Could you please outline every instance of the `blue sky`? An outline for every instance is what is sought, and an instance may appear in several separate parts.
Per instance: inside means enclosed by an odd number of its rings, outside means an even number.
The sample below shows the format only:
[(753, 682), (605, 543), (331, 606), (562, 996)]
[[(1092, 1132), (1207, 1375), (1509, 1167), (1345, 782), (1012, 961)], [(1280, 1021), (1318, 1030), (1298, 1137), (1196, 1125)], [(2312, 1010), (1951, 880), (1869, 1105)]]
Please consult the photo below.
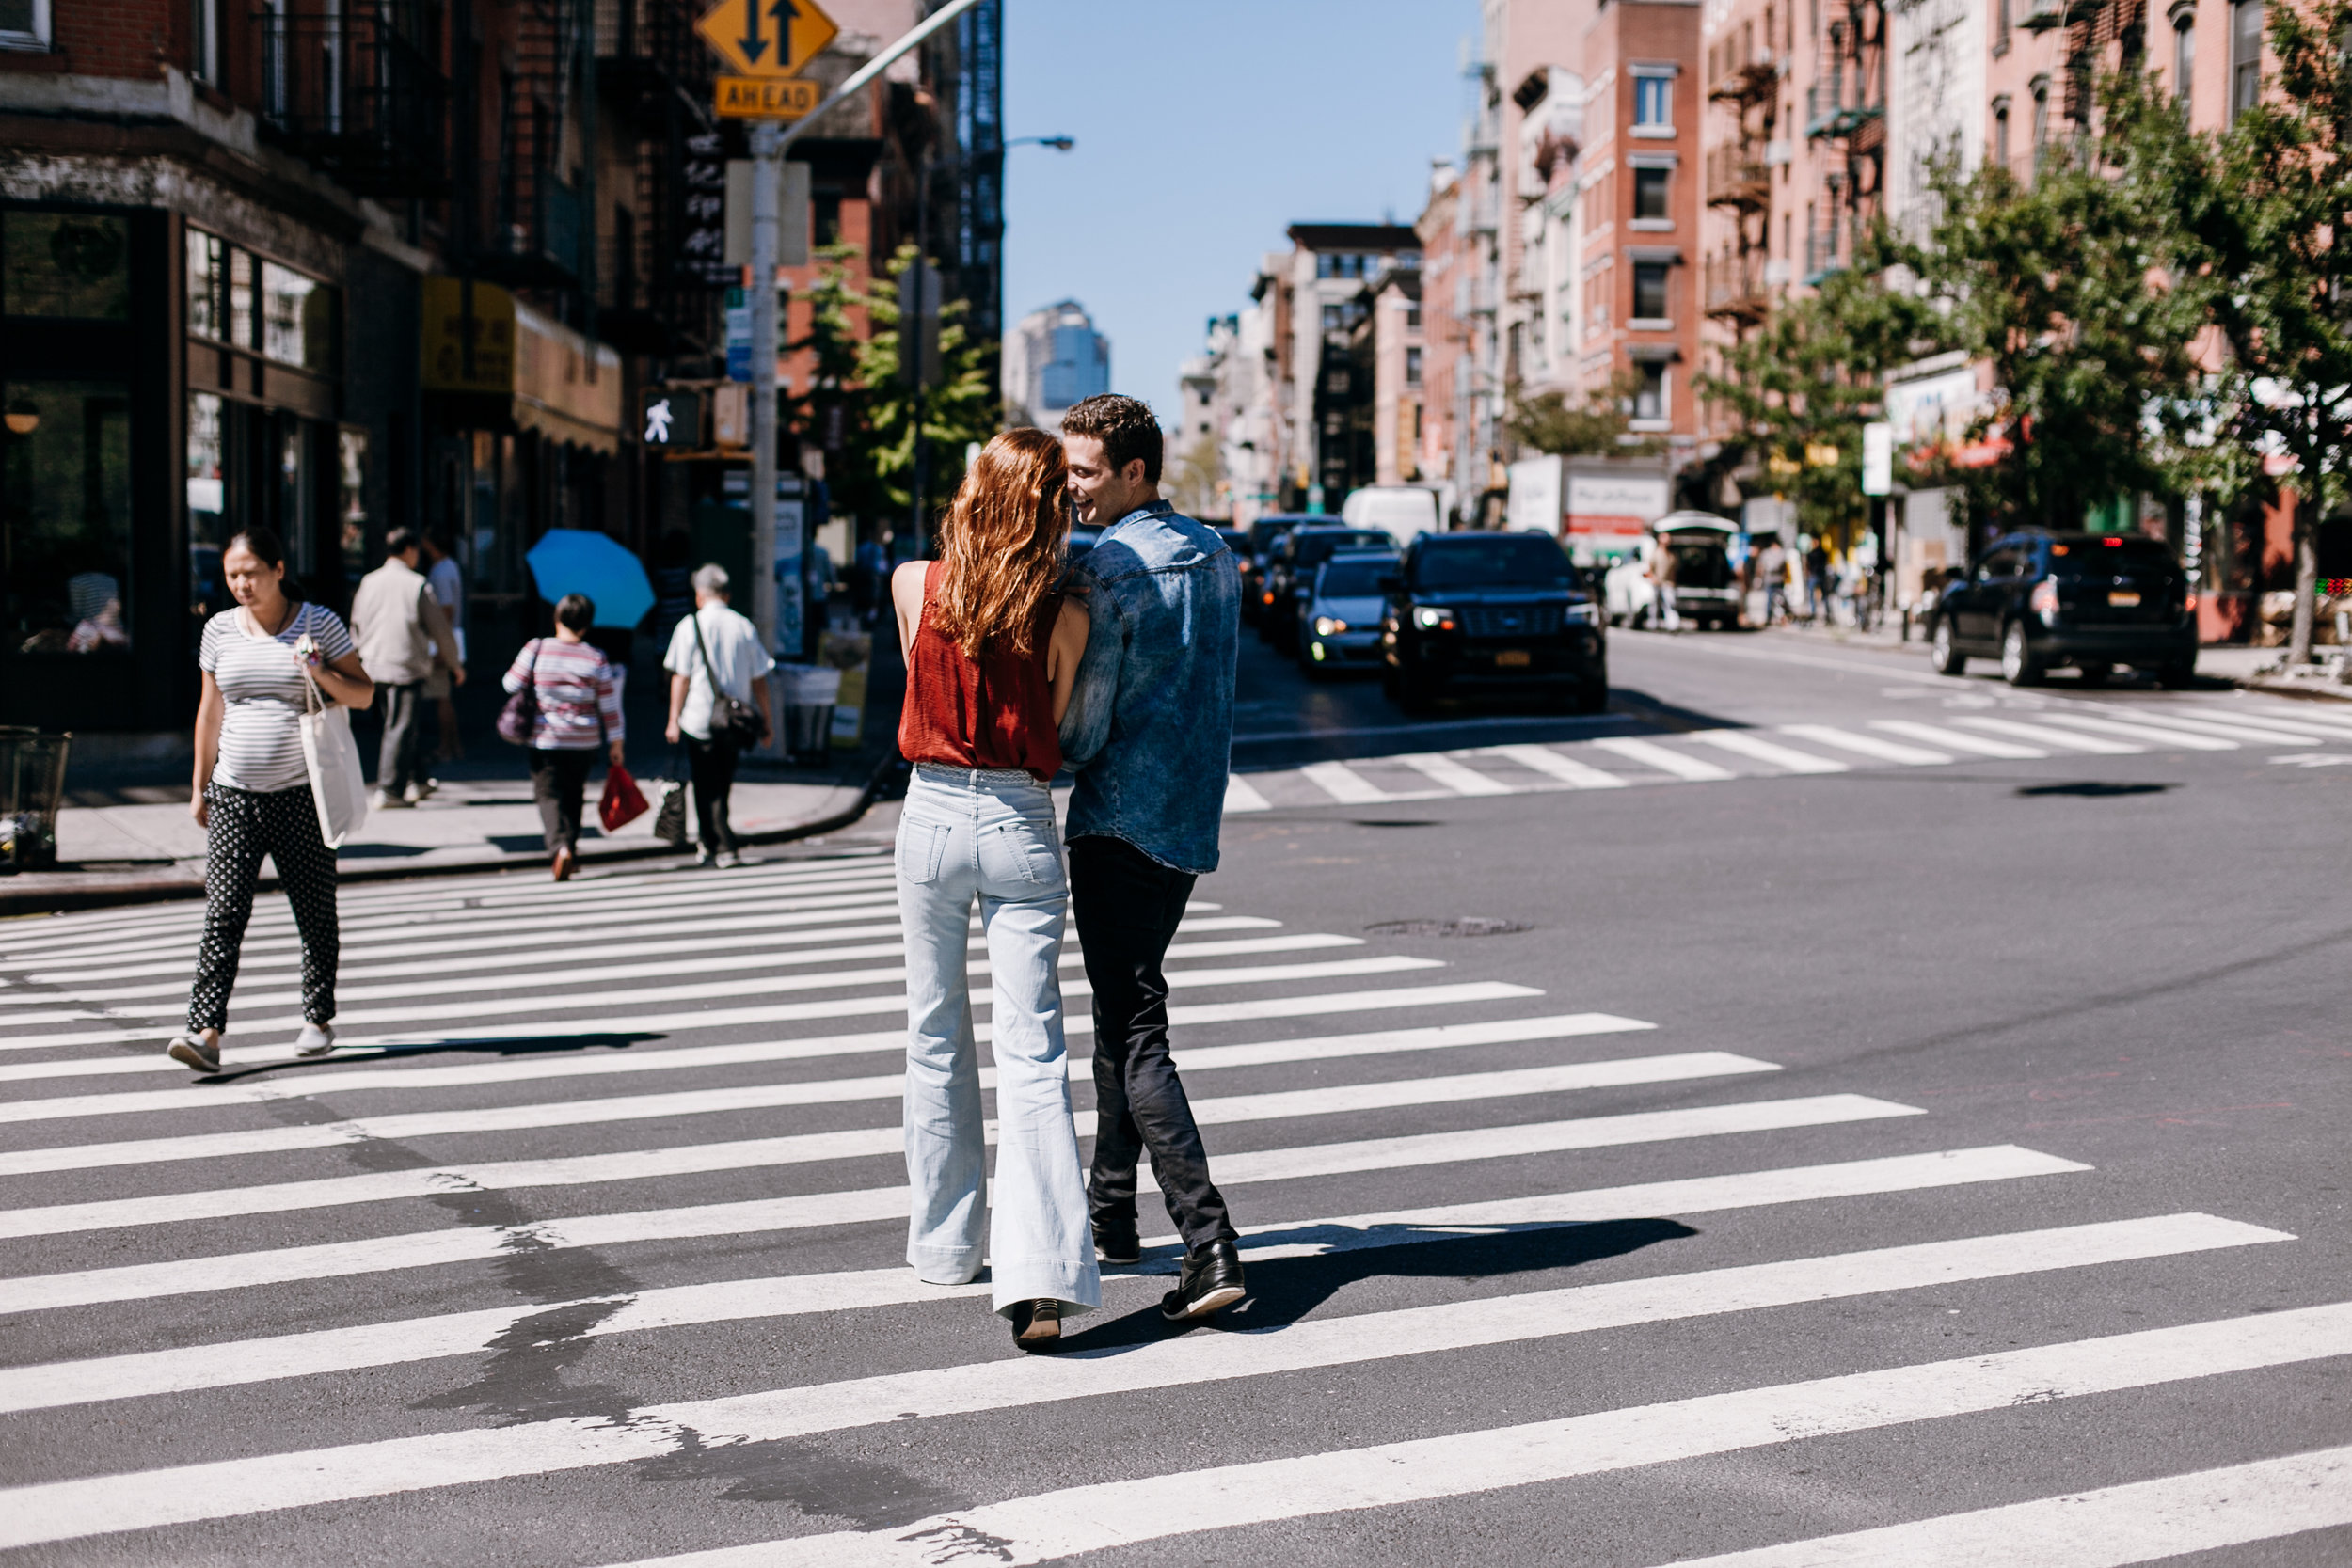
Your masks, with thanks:
[(1007, 135), (1072, 135), (1079, 146), (1068, 154), (1032, 146), (1010, 150), (1007, 174), (1006, 320), (1068, 296), (1081, 301), (1112, 341), (1113, 387), (1168, 412), (1179, 361), (1198, 351), (1206, 319), (1243, 308), (1259, 254), (1286, 247), (1285, 227), (1300, 220), (1412, 221), (1425, 199), (1430, 158), (1456, 152), (1465, 99), (1457, 71), (1459, 40), (1477, 31), (1477, 0), (1005, 0)]

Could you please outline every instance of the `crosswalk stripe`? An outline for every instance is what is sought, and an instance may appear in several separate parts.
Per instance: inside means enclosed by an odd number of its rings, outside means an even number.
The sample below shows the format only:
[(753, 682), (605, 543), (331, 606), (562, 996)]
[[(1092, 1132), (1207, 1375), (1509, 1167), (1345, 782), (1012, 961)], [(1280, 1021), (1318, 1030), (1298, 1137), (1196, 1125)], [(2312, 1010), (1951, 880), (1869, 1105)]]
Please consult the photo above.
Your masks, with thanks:
[[(335, 1147), (382, 1136), (430, 1136), (429, 1127), (454, 1132), (640, 1119), (643, 1115), (691, 1114), (763, 1106), (767, 1093), (789, 1091), (789, 1085), (691, 1092), (709, 1096), (706, 1101), (673, 1096), (652, 1096), (461, 1112), (413, 1113), (409, 1116), (92, 1144), (64, 1145), (0, 1152), (0, 1177)], [(1495, 982), (1473, 982), (1407, 990), (1265, 999), (1250, 1002), (1170, 1008), (1172, 1024), (1229, 1022), (1249, 1020), (1515, 999), (1542, 994), (1534, 989)], [(1066, 1019), (1065, 1031), (1073, 1036), (1091, 1032), (1092, 1019), (1082, 1014)], [(526, 1118), (485, 1124), (483, 1117)], [(376, 1130), (389, 1126), (405, 1130), (388, 1133)], [(631, 1105), (651, 1106), (642, 1113)]]
[(1523, 744), (1485, 748), (1483, 754), (1497, 756), (1577, 789), (1628, 787), (1626, 780), (1540, 745)]
[(1343, 763), (1332, 761), (1311, 764), (1299, 769), (1299, 774), (1335, 800), (1343, 803), (1375, 803), (1391, 800), (1390, 794), (1359, 776)]
[(2278, 714), (2274, 708), (2248, 716), (2249, 721), (2280, 728), (2291, 726), (2325, 730), (2339, 737), (2352, 736), (2352, 712), (2337, 712), (2335, 704), (2327, 702), (2297, 703), (2292, 715)]
[(1782, 732), (1796, 737), (1904, 766), (1931, 766), (1949, 764), (1953, 759), (1947, 754), (1913, 746), (1908, 746), (1823, 724), (1804, 723), (1780, 726)]
[[(1012, 1568), (1122, 1545), (1248, 1525), (1477, 1494), (1880, 1428), (2352, 1354), (2352, 1306), (2339, 1304), (1887, 1369), (1435, 1437), (1084, 1486), (977, 1507), (870, 1532), (842, 1532), (640, 1561), (631, 1568), (773, 1568), (803, 1564), (852, 1568), (942, 1564), (967, 1541), (987, 1541), (990, 1561)], [(669, 1409), (685, 1428), (693, 1418), (725, 1420), (736, 1409), (714, 1402)], [(42, 1509), (55, 1529), (81, 1528), (65, 1512)], [(609, 1463), (643, 1452), (611, 1444)], [(288, 1487), (307, 1502), (324, 1486)]]
[(1686, 782), (1719, 782), (1738, 777), (1731, 770), (1649, 741), (1629, 737), (1603, 737), (1590, 742), (1594, 746)]
[(1237, 774), (1228, 774), (1224, 809), (1227, 813), (1265, 811), (1271, 809), (1271, 804), (1260, 791)]
[(2139, 720), (2128, 722), (2087, 716), (2076, 712), (2052, 710), (2037, 715), (2042, 721), (2108, 735), (2149, 745), (2179, 747), (2192, 750), (2214, 752), (2237, 750), (2239, 743), (2185, 730), (2164, 727)]
[[(1457, 1207), (1252, 1226), (1244, 1231), (1242, 1254), (1252, 1261), (1310, 1257), (1665, 1214), (1690, 1215), (2074, 1173), (2090, 1168), (2012, 1147), (1951, 1151), (1546, 1195), (1516, 1200), (1511, 1219), (1482, 1224)], [(0, 1370), (0, 1413), (324, 1373), (487, 1350), (521, 1319), (567, 1311), (580, 1302), (531, 1305)], [(986, 1292), (985, 1283), (956, 1290), (919, 1282), (907, 1268), (756, 1278), (638, 1292), (578, 1333), (595, 1336), (760, 1316), (791, 1316)], [(1175, 1238), (1157, 1238), (1138, 1274), (1166, 1273), (1182, 1246)], [(1220, 1180), (1233, 1180), (1220, 1160)]]
[(1391, 759), (1411, 768), (1457, 794), (1470, 797), (1518, 794), (1513, 786), (1469, 768), (1442, 752), (1399, 754)]
[(1848, 765), (1773, 744), (1745, 731), (1725, 729), (1691, 732), (1687, 738), (1769, 764), (1796, 774), (1828, 774), (1849, 771)]
[(1873, 727), (1947, 748), (1997, 758), (2030, 759), (2046, 757), (2049, 753), (2043, 750), (1963, 733), (1955, 729), (1914, 721), (1883, 720), (1873, 721)]
[[(130, 1198), (0, 1211), (0, 1239), (414, 1197), (458, 1190), (567, 1185), (769, 1164), (762, 1141), (619, 1152), (590, 1157), (406, 1170), (207, 1191), (188, 1190)], [(583, 1074), (741, 1065), (903, 1049), (904, 1034), (895, 1030), (808, 1039), (675, 1050), (647, 1057), (620, 1056), (568, 1063), (553, 1073), (528, 1064), (499, 1063), (450, 1069), (409, 1069), (331, 1073), (281, 1088), (250, 1086), (253, 1100), (387, 1088), (432, 1088)], [(1227, 1069), (1586, 1037), (1650, 1029), (1653, 1025), (1607, 1014), (1587, 1013), (1185, 1049), (1174, 1056), (1179, 1069), (1195, 1074)], [(123, 1110), (177, 1109), (239, 1085), (77, 1099), (132, 1101)], [(1091, 1059), (1073, 1056), (1073, 1070)]]
[[(538, 1222), (517, 1227), (444, 1228), (362, 1240), (0, 1278), (0, 1311), (29, 1311), (394, 1271), (496, 1258), (519, 1248), (539, 1252), (698, 1236), (727, 1236), (905, 1217), (905, 1189), (897, 1186)], [(1495, 1132), (1492, 1140), (1453, 1133), (1228, 1155), (1218, 1162), (1219, 1180), (1233, 1184), (1501, 1157), (1502, 1153), (1613, 1147), (1920, 1114), (1915, 1109), (1856, 1096), (1829, 1097), (1587, 1118)], [(1195, 1101), (1196, 1117), (1204, 1126), (1471, 1100), (1483, 1086), (1492, 1098), (1631, 1082), (1677, 1081), (1708, 1074), (1689, 1070), (1653, 1080), (1622, 1075), (1581, 1084), (1572, 1073), (1484, 1075), (1515, 1082), (1422, 1079), (1430, 1099), (1415, 1100), (1395, 1084)], [(855, 1132), (766, 1140), (769, 1164), (814, 1147), (832, 1159), (860, 1147)], [(874, 1129), (866, 1154), (895, 1152), (898, 1128)], [(838, 1100), (882, 1098), (863, 1081), (846, 1081)], [(691, 1150), (654, 1152), (686, 1156), (660, 1162), (671, 1167), (692, 1164)]]
[(2190, 715), (2173, 709), (2157, 711), (2153, 716), (2163, 726), (2259, 745), (2303, 746), (2326, 743), (2336, 737), (2312, 729), (2280, 726), (2234, 718), (2217, 719)]
[(2021, 739), (2042, 746), (2098, 754), (2138, 754), (2144, 748), (2087, 734), (1999, 719), (1974, 716), (1955, 718), (1952, 722)]
[[(654, 1458), (693, 1444), (773, 1441), (894, 1420), (910, 1408), (926, 1416), (981, 1411), (1383, 1359), (1447, 1346), (1470, 1347), (1982, 1277), (2073, 1267), (2096, 1255), (2078, 1233), (2047, 1232), (1684, 1275), (1294, 1323), (1275, 1332), (1185, 1337), (1113, 1354), (1011, 1360), (640, 1408), (624, 1419), (569, 1418), (17, 1487), (0, 1493), (0, 1546), (9, 1547)], [(1080, 1488), (965, 1511), (944, 1521), (965, 1542), (983, 1529), (1006, 1560), (1023, 1563), (1177, 1533), (1470, 1492), (1998, 1407), (2019, 1401), (2073, 1397), (2352, 1354), (2352, 1307), (2330, 1305), (1622, 1409), (1510, 1428)], [(861, 1546), (919, 1542), (886, 1560), (938, 1563), (940, 1541), (900, 1528), (774, 1544), (783, 1560), (834, 1564), (875, 1559)], [(2116, 1259), (2279, 1237), (2205, 1216), (2179, 1215), (2115, 1248)]]
[(1835, 1568), (1841, 1564), (1900, 1563), (1906, 1568), (2120, 1568), (2352, 1524), (2352, 1446), (2328, 1449), (1870, 1529), (1678, 1561), (1672, 1568)]

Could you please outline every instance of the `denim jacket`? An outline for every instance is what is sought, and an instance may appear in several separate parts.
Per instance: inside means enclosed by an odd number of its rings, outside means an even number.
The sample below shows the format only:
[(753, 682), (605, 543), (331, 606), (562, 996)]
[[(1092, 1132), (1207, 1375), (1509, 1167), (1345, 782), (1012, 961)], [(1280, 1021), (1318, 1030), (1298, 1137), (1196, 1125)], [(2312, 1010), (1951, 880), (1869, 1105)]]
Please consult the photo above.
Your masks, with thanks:
[(1104, 530), (1094, 549), (1071, 574), (1090, 619), (1089, 641), (1059, 733), (1063, 754), (1076, 780), (1067, 816), (1067, 837), (1107, 836), (1124, 840), (1162, 865), (1197, 874), (1215, 871), (1230, 760), (1232, 705), (1238, 650), (1239, 578), (1236, 558), (1217, 533), (1157, 500)]

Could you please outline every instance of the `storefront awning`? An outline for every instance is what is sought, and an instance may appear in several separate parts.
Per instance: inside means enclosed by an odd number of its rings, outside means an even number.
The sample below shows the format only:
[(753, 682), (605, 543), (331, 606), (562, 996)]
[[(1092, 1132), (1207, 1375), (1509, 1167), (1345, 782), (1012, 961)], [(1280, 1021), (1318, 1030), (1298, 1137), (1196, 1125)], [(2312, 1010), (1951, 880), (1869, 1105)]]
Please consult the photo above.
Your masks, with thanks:
[(532, 429), (548, 438), (610, 454), (618, 451), (624, 428), (622, 367), (619, 353), (531, 309), (496, 285), (437, 276), (424, 279), (423, 386), (461, 425), (477, 428)]

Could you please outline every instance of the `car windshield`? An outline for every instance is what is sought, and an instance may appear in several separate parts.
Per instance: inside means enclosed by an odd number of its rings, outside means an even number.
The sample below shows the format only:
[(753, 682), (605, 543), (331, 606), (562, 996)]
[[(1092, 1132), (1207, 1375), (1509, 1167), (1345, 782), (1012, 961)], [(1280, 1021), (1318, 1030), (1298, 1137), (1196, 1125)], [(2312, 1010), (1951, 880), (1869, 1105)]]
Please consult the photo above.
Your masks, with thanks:
[(1348, 560), (1332, 562), (1325, 567), (1318, 581), (1318, 592), (1323, 596), (1332, 598), (1378, 596), (1381, 592), (1379, 582), (1380, 577), (1395, 572), (1394, 562), (1376, 560)]
[(1415, 586), (1433, 589), (1466, 587), (1570, 588), (1574, 583), (1570, 562), (1565, 552), (1550, 538), (1533, 535), (1498, 535), (1480, 539), (1450, 539), (1424, 548), (1415, 563)]
[(2051, 545), (2050, 567), (2055, 575), (2068, 578), (2084, 575), (2105, 576), (2122, 571), (2171, 571), (2175, 564), (2170, 549), (2162, 542), (2152, 538), (2110, 535), (2058, 540)]
[(1261, 518), (1253, 522), (1248, 529), (1248, 537), (1252, 550), (1262, 554), (1282, 534), (1296, 526), (1295, 519), (1286, 516)]
[(1340, 549), (1380, 546), (1390, 543), (1386, 534), (1365, 531), (1335, 531), (1329, 533), (1300, 533), (1293, 536), (1294, 560), (1300, 568), (1310, 568), (1320, 564)]

